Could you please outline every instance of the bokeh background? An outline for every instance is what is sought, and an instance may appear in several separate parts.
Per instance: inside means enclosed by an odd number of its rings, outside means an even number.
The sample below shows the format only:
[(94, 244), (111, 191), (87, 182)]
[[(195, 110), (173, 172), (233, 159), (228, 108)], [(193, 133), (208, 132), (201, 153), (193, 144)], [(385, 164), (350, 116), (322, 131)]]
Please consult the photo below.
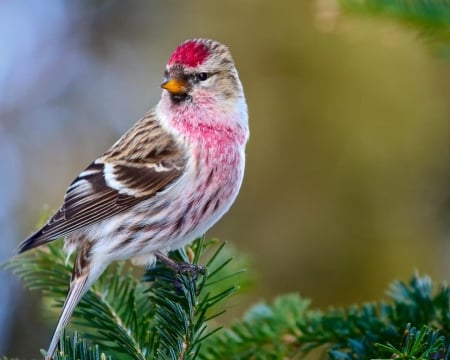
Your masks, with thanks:
[[(388, 20), (343, 14), (333, 0), (288, 0), (281, 2), (257, 0), (197, 1), (116, 1), (25, 0), (0, 1), (0, 263), (11, 257), (18, 243), (34, 229), (45, 208), (56, 209), (66, 188), (76, 174), (101, 153), (159, 99), (163, 68), (174, 46), (189, 37), (212, 37), (230, 46), (245, 88), (250, 112), (251, 130), (246, 177), (239, 199), (231, 211), (208, 235), (229, 240), (240, 253), (249, 257), (252, 265), (249, 271), (256, 280), (246, 302), (232, 310), (239, 315), (250, 302), (294, 291), (313, 299), (315, 308), (381, 299), (388, 283), (394, 279), (406, 279), (416, 270), (442, 280), (450, 278), (448, 223), (450, 165), (450, 60), (437, 57), (422, 38), (413, 31)], [(39, 295), (25, 291), (10, 274), (0, 269), (0, 355), (39, 358), (39, 349), (46, 346), (55, 322), (41, 315)]]

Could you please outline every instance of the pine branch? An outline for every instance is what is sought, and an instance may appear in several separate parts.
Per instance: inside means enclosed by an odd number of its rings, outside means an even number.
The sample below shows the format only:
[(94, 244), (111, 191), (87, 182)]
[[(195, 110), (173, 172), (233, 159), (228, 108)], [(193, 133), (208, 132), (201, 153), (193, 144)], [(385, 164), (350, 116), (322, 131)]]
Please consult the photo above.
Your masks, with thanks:
[[(390, 289), (391, 303), (382, 302), (349, 307), (345, 309), (331, 309), (326, 312), (316, 311), (308, 309), (309, 302), (296, 295), (288, 295), (277, 298), (273, 304), (262, 303), (255, 306), (245, 315), (243, 321), (234, 323), (232, 327), (210, 338), (201, 354), (202, 359), (272, 359), (292, 358), (305, 355), (311, 350), (320, 347), (326, 350), (330, 359), (353, 359), (388, 358), (397, 347), (389, 348), (389, 344), (397, 344), (402, 349), (404, 329), (410, 322), (420, 327), (427, 326), (421, 341), (405, 359), (413, 359), (419, 351), (425, 356), (436, 353), (438, 347), (439, 353), (448, 352), (448, 346), (449, 330), (450, 301), (449, 288), (443, 284), (436, 293), (429, 278), (415, 275), (409, 283), (395, 282)], [(435, 339), (443, 337), (439, 342)], [(386, 345), (377, 346), (378, 343)]]
[(381, 16), (405, 23), (415, 29), (432, 44), (439, 50), (444, 50), (448, 51), (450, 47), (450, 0), (339, 0), (342, 8), (348, 12), (367, 15)]
[[(199, 239), (190, 248), (171, 254), (171, 259), (199, 264), (200, 258), (206, 259), (207, 275), (176, 274), (162, 264), (146, 271), (143, 283), (133, 277), (130, 270), (120, 263), (107, 270), (79, 305), (74, 316), (87, 340), (79, 340), (77, 333), (65, 337), (60, 341), (61, 350), (58, 354), (58, 360), (96, 360), (109, 358), (101, 352), (106, 349), (111, 358), (130, 359), (168, 359), (172, 360), (215, 359), (279, 359), (303, 357), (313, 349), (322, 348), (329, 359), (349, 360), (360, 359), (448, 359), (450, 338), (450, 290), (446, 284), (435, 290), (430, 278), (414, 275), (409, 283), (395, 281), (389, 289), (390, 302), (372, 303), (340, 309), (331, 309), (325, 312), (308, 309), (310, 302), (295, 295), (280, 296), (272, 304), (260, 303), (251, 308), (241, 321), (237, 321), (229, 329), (210, 328), (210, 321), (223, 312), (226, 299), (237, 290), (234, 276), (240, 272), (230, 267), (230, 258), (222, 245)], [(30, 288), (37, 289), (56, 299), (56, 304), (61, 304), (66, 294), (71, 265), (66, 265), (60, 244), (53, 244), (43, 250), (38, 250), (12, 260), (8, 266), (23, 279)]]
[[(237, 290), (237, 285), (231, 284), (222, 289), (211, 287), (211, 283), (226, 280), (222, 271), (225, 265), (229, 262), (230, 258), (223, 259), (220, 255), (223, 249), (224, 243), (211, 256), (210, 260), (206, 264), (209, 276), (200, 276), (193, 280), (190, 276), (177, 274), (161, 265), (148, 270), (143, 279), (154, 282), (148, 290), (151, 301), (155, 306), (154, 329), (158, 336), (153, 340), (158, 342), (159, 346), (155, 347), (154, 358), (163, 359), (196, 359), (202, 342), (218, 329), (208, 331), (207, 322), (221, 314), (223, 309), (216, 307)], [(212, 244), (206, 244), (201, 240), (197, 240), (193, 245), (190, 259), (184, 250), (179, 252), (172, 257), (177, 261), (190, 262), (197, 265), (200, 258), (200, 254)], [(176, 289), (181, 285), (181, 291)], [(232, 273), (237, 275), (240, 271)]]
[(85, 339), (80, 339), (76, 331), (72, 337), (66, 336), (62, 336), (62, 339), (60, 343), (60, 351), (56, 352), (55, 360), (70, 360), (74, 359), (93, 360), (113, 360), (110, 356), (105, 355), (104, 353), (100, 353), (98, 346), (93, 347), (89, 347), (88, 343)]
[(404, 337), (401, 344), (397, 347), (390, 344), (376, 344), (377, 347), (390, 354), (389, 359), (415, 359), (422, 360), (431, 359), (435, 360), (442, 359), (448, 359), (450, 348), (444, 336), (440, 335), (439, 331), (433, 330), (426, 326), (424, 326), (419, 330), (413, 327), (412, 328), (409, 323), (406, 328)]
[[(147, 271), (145, 277), (146, 283), (136, 279), (124, 263), (119, 263), (109, 268), (86, 294), (74, 312), (73, 321), (84, 333), (90, 344), (106, 349), (114, 357), (134, 359), (195, 359), (201, 344), (215, 329), (210, 330), (207, 322), (223, 312), (223, 302), (237, 290), (236, 280), (229, 277), (241, 273), (226, 265), (231, 259), (224, 249), (224, 244), (217, 246), (216, 242), (199, 239), (188, 249), (189, 257), (185, 251), (174, 252), (170, 256), (177, 261), (192, 261), (197, 264), (202, 256), (207, 260), (207, 274), (194, 278), (187, 274), (180, 275), (158, 263), (156, 267)], [(60, 308), (67, 293), (72, 264), (67, 262), (60, 243), (54, 243), (46, 247), (13, 259), (5, 266), (22, 278), (29, 289), (42, 291), (45, 296), (54, 300), (54, 305)], [(71, 359), (70, 353), (64, 353), (65, 359)], [(72, 342), (77, 343), (77, 339), (73, 337)]]
[(450, 27), (450, 1), (446, 0), (339, 0), (344, 9), (355, 12), (385, 16), (400, 20), (409, 22), (426, 27)]

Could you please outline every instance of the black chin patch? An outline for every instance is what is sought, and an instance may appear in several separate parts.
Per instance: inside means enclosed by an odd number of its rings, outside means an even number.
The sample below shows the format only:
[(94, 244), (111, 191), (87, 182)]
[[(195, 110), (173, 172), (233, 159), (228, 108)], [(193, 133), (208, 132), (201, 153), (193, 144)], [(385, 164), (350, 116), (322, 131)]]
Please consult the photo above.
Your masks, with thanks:
[(187, 93), (174, 94), (172, 93), (170, 94), (171, 100), (175, 103), (180, 103), (185, 101), (191, 98), (190, 97)]

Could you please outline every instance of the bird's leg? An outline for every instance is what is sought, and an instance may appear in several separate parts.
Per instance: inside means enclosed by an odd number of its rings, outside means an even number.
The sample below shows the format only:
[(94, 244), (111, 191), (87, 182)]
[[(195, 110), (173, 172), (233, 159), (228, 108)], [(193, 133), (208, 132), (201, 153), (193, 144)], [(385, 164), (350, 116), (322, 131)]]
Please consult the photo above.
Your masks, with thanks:
[[(179, 263), (171, 259), (166, 255), (160, 252), (156, 252), (156, 256), (158, 260), (159, 260), (174, 272), (177, 274), (190, 274), (194, 280), (197, 278), (198, 274), (206, 274), (206, 267), (199, 265), (182, 262), (183, 263)], [(175, 290), (182, 294), (183, 286), (180, 279), (177, 276), (174, 281)]]
[(156, 255), (157, 259), (159, 260), (176, 273), (183, 274), (191, 274), (195, 278), (200, 274), (206, 274), (206, 268), (202, 265), (192, 264), (183, 262), (179, 263), (171, 259), (166, 255), (158, 251), (155, 255)]

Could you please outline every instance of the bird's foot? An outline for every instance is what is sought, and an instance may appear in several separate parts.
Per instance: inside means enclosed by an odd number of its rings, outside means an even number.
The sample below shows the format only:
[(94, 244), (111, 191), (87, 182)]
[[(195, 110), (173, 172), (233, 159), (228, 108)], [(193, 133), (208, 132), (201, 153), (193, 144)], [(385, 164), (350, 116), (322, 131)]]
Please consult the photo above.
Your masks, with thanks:
[(161, 252), (157, 252), (156, 255), (157, 259), (159, 260), (169, 268), (176, 273), (181, 274), (187, 274), (191, 275), (195, 280), (199, 274), (204, 275), (206, 272), (206, 267), (202, 265), (193, 264), (189, 263), (184, 263), (186, 262), (179, 263), (171, 259), (167, 256)]
[[(159, 260), (174, 272), (177, 274), (187, 274), (191, 275), (194, 281), (196, 280), (199, 274), (206, 274), (206, 268), (205, 266), (187, 263), (179, 263), (171, 259), (167, 256), (161, 252), (157, 252), (156, 255), (157, 259)], [(180, 278), (176, 277), (174, 281), (174, 287), (179, 293), (183, 293), (183, 285)]]

